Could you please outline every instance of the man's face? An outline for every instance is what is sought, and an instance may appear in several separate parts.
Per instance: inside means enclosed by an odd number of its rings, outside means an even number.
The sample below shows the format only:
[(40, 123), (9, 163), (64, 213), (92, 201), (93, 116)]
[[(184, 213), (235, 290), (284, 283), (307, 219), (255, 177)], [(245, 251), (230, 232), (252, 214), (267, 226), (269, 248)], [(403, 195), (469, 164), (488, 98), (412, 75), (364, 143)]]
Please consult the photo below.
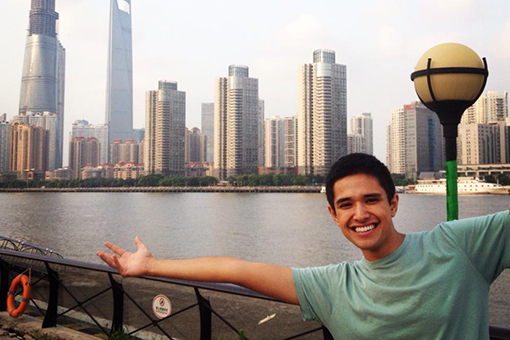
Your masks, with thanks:
[(380, 259), (390, 254), (399, 247), (405, 236), (397, 232), (393, 225), (392, 218), (396, 214), (398, 206), (398, 197), (396, 193), (389, 204), (385, 191), (374, 176), (363, 174), (355, 174), (343, 178), (335, 182), (333, 188), (335, 211), (330, 205), (328, 208), (335, 222), (339, 226), (346, 238), (362, 251), (366, 260), (373, 261)]

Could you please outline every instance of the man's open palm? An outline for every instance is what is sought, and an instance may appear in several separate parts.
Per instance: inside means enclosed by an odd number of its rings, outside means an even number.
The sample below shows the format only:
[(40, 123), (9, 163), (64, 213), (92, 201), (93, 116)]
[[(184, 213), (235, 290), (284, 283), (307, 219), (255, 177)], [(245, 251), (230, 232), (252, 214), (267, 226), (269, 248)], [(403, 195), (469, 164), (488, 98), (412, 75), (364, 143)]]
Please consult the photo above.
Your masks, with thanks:
[(96, 253), (106, 264), (115, 269), (123, 276), (138, 276), (147, 275), (148, 264), (149, 260), (153, 257), (146, 245), (136, 235), (135, 240), (135, 244), (138, 250), (134, 253), (129, 252), (109, 242), (105, 242), (105, 246), (114, 252), (116, 254), (112, 254), (99, 251)]

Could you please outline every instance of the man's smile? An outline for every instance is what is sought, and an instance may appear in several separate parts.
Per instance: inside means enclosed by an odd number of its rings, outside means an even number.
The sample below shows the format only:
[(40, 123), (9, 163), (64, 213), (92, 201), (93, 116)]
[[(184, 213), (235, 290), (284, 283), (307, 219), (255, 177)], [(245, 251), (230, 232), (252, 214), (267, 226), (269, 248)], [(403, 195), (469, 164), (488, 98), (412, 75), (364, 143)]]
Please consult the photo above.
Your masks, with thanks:
[(372, 222), (374, 223), (360, 225), (358, 224), (349, 226), (349, 229), (355, 232), (359, 235), (366, 235), (368, 234), (375, 229), (376, 229), (379, 224), (380, 223)]

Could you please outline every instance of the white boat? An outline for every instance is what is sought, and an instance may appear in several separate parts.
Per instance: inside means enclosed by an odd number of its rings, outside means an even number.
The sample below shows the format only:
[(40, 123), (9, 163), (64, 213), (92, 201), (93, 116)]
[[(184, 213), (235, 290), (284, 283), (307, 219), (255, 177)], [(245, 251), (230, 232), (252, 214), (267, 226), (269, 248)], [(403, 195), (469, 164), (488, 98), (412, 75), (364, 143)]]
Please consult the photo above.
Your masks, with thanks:
[[(508, 195), (510, 191), (499, 184), (486, 182), (472, 177), (459, 177), (457, 185), (459, 195), (493, 194), (499, 194)], [(442, 179), (428, 179), (418, 180), (418, 182), (415, 186), (414, 193), (421, 194), (439, 194), (446, 195), (446, 179)]]

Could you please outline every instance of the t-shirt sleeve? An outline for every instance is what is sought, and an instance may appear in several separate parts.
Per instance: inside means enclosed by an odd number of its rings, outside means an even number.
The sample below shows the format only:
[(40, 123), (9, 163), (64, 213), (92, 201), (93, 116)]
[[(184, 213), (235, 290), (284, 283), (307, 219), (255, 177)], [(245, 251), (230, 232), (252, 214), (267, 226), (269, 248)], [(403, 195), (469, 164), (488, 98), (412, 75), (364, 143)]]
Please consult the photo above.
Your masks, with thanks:
[(454, 240), (462, 249), (466, 255), (490, 285), (501, 273), (506, 268), (510, 268), (510, 212), (506, 210), (498, 213), (455, 221), (447, 222), (440, 225), (439, 229)]
[(323, 324), (325, 323), (332, 311), (332, 305), (331, 296), (332, 292), (341, 293), (334, 287), (338, 287), (338, 283), (340, 279), (342, 264), (335, 264), (322, 267), (306, 268), (292, 268), (294, 283), (300, 306), (302, 316), (304, 320), (315, 320)]

